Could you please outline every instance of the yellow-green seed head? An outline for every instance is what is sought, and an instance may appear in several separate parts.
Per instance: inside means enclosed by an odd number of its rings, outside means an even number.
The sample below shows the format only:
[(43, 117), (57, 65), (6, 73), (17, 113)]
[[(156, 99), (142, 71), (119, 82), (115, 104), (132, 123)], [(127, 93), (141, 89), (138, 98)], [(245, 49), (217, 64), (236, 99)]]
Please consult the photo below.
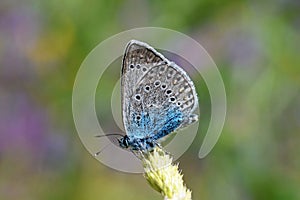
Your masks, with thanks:
[(182, 175), (178, 168), (178, 164), (172, 164), (172, 157), (159, 148), (155, 148), (153, 151), (148, 153), (143, 160), (143, 162), (145, 173), (144, 175), (147, 180), (151, 186), (153, 188), (162, 194), (165, 198), (165, 200), (191, 200), (191, 192), (184, 184)]

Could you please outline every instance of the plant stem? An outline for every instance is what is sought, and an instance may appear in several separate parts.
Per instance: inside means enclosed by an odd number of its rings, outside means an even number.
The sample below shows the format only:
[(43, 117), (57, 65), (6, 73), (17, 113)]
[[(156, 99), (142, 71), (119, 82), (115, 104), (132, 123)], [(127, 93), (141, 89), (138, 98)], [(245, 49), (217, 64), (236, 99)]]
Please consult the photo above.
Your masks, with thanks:
[(160, 148), (156, 147), (154, 150), (146, 154), (144, 158), (142, 159), (145, 172), (144, 176), (152, 187), (163, 195), (165, 200), (191, 200), (191, 192), (185, 185), (183, 181), (183, 176), (178, 168), (178, 164), (173, 164), (172, 162), (173, 160), (171, 156)]

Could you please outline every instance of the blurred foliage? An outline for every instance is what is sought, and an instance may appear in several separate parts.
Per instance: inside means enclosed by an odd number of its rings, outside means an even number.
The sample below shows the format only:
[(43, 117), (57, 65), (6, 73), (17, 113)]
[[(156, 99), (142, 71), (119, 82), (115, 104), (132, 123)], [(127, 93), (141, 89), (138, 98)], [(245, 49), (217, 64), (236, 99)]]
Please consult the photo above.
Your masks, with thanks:
[[(199, 133), (193, 144), (180, 160), (180, 167), (184, 172), (186, 182), (193, 192), (193, 199), (300, 199), (300, 133), (300, 37), (300, 4), (298, 0), (277, 1), (223, 1), (209, 0), (197, 1), (189, 0), (145, 1), (131, 0), (127, 1), (93, 0), (40, 1), (36, 0), (16, 1), (5, 0), (0, 2), (0, 199), (74, 199), (160, 199), (159, 194), (155, 194), (141, 175), (122, 174), (107, 168), (91, 157), (80, 142), (73, 123), (71, 105), (72, 89), (77, 70), (85, 57), (98, 43), (114, 34), (131, 28), (145, 26), (155, 26), (171, 28), (189, 35), (201, 43), (210, 54), (218, 66), (224, 80), (227, 94), (228, 106), (226, 123), (222, 134), (215, 148), (205, 159), (199, 160), (197, 155), (210, 119), (210, 105), (209, 94), (205, 85), (198, 74), (194, 74), (197, 89), (200, 98), (201, 116)], [(97, 106), (107, 103), (112, 87), (104, 87), (103, 97), (97, 98)], [(100, 81), (107, 85), (115, 84), (108, 77)], [(119, 71), (106, 72), (116, 79)], [(111, 117), (110, 113), (101, 115)], [(102, 119), (109, 122), (110, 118)], [(108, 125), (115, 126), (114, 122)]]

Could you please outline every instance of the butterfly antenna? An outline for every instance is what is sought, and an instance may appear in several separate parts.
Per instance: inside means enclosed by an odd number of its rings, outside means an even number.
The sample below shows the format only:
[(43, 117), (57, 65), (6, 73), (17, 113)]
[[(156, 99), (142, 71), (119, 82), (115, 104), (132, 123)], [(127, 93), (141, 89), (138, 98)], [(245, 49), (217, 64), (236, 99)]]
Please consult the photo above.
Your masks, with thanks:
[(105, 145), (100, 151), (99, 151), (94, 154), (95, 158), (96, 157), (107, 148), (110, 144)]
[[(112, 134), (99, 135), (95, 135), (95, 137), (99, 138), (103, 137), (112, 136), (122, 136), (123, 138), (123, 135), (119, 133), (110, 133)], [(97, 156), (107, 148), (110, 144), (109, 142), (108, 144), (107, 144), (99, 151), (94, 154), (95, 158)]]
[(119, 133), (112, 133), (110, 134), (100, 135), (96, 135), (94, 136), (99, 138), (101, 137), (112, 136), (125, 136)]

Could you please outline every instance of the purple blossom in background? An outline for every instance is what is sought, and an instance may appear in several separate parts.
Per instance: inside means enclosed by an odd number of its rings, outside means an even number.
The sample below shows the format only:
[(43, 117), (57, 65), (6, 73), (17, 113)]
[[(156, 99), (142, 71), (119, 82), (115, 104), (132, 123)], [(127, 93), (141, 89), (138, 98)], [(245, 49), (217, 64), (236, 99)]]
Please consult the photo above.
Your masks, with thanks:
[(1, 112), (0, 115), (0, 151), (2, 152), (16, 149), (20, 150), (24, 149), (28, 150), (33, 153), (41, 151), (45, 145), (46, 141), (46, 135), (49, 129), (47, 122), (47, 117), (45, 111), (39, 108), (29, 101), (26, 95), (19, 92), (14, 93), (6, 94), (2, 92), (0, 107)]
[(22, 6), (9, 9), (5, 12), (0, 12), (0, 36), (1, 40), (0, 63), (0, 75), (1, 81), (8, 81), (18, 79), (18, 81), (25, 80), (32, 75), (32, 68), (31, 61), (27, 58), (30, 48), (34, 43), (39, 33), (39, 18), (35, 12), (31, 8)]
[(47, 107), (35, 97), (37, 87), (40, 83), (35, 70), (33, 61), (30, 58), (29, 51), (36, 43), (40, 33), (41, 23), (42, 18), (32, 7), (22, 4), (17, 7), (11, 6), (4, 12), (0, 12), (0, 37), (1, 41), (0, 50), (0, 156), (5, 158), (5, 156), (17, 159), (29, 160), (33, 166), (37, 167), (36, 162), (49, 165), (48, 159), (58, 163), (65, 158), (67, 151), (65, 134), (55, 134), (59, 131), (53, 129)]

